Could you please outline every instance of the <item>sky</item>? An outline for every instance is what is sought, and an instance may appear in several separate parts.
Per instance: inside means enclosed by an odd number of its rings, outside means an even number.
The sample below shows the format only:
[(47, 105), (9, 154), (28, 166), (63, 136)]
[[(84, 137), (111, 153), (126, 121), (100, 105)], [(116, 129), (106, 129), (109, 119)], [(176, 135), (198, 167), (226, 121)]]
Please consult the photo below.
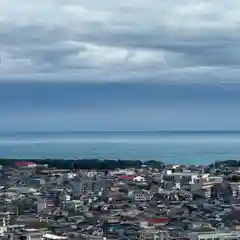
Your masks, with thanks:
[(240, 130), (240, 110), (239, 106), (240, 98), (240, 86), (233, 84), (221, 85), (217, 84), (187, 83), (92, 83), (70, 83), (66, 82), (56, 83), (48, 83), (44, 82), (32, 83), (27, 82), (23, 83), (0, 83), (0, 107), (1, 111), (0, 124), (0, 131), (38, 131), (97, 131), (112, 130), (116, 131), (131, 130), (166, 130), (175, 131), (199, 130), (197, 131), (206, 130)]
[(119, 1), (103, 0), (99, 1), (87, 0), (44, 0), (38, 1), (20, 0), (0, 0), (0, 131), (44, 131), (89, 130), (240, 130), (240, 109), (238, 105), (240, 98), (240, 67), (240, 0), (235, 0), (125, 0)]

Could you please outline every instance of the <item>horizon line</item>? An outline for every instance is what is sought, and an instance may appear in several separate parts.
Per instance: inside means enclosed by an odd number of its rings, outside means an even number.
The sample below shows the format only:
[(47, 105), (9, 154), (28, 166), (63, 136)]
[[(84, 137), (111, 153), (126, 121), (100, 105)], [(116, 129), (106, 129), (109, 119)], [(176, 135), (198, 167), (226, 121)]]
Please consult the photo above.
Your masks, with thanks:
[(93, 130), (89, 129), (91, 130), (52, 130), (28, 131), (3, 131), (0, 130), (0, 134), (27, 134), (32, 133), (36, 134), (53, 133), (132, 133), (157, 133), (155, 132), (164, 133), (240, 133), (240, 130)]

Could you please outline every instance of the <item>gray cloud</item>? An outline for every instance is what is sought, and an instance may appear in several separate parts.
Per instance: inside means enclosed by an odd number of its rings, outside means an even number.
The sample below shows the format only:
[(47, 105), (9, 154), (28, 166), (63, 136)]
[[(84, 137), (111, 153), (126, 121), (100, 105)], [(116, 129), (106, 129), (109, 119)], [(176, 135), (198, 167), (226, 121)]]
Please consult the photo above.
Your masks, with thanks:
[(118, 1), (102, 0), (98, 2), (90, 0), (43, 0), (38, 2), (25, 0), (20, 1), (14, 0), (1, 0), (0, 5), (0, 51), (1, 57), (0, 74), (2, 80), (22, 79), (100, 81), (140, 81), (182, 80), (205, 81), (209, 80), (232, 81), (238, 81), (240, 62), (240, 2), (236, 0), (229, 2), (222, 0), (180, 0), (152, 0), (146, 1), (128, 0)]

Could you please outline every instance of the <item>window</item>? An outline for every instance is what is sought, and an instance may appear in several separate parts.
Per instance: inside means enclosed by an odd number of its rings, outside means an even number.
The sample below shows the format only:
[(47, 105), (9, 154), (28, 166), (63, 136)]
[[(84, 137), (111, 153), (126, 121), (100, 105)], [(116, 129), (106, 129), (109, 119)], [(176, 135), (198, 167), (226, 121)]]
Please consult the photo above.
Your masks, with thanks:
[(20, 236), (20, 240), (26, 240), (27, 238), (27, 236)]

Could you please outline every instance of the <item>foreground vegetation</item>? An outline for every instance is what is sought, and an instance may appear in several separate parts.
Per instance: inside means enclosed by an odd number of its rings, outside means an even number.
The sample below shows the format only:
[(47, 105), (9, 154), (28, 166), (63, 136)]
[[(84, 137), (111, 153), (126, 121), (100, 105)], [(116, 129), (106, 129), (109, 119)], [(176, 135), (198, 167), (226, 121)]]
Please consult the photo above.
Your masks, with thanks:
[[(48, 164), (49, 167), (52, 167), (64, 169), (115, 169), (120, 168), (124, 169), (125, 168), (139, 168), (143, 165), (145, 164), (150, 167), (155, 168), (163, 168), (164, 164), (162, 162), (158, 161), (154, 161), (152, 160), (143, 162), (138, 160), (109, 160), (89, 159), (70, 160), (62, 159), (29, 159), (23, 161), (29, 161), (33, 162), (37, 164)], [(11, 166), (15, 164), (17, 162), (22, 161), (24, 160), (18, 159), (0, 159), (0, 164), (4, 166)]]
[[(20, 159), (5, 159), (1, 158), (0, 161), (0, 165), (7, 166), (13, 166), (16, 162), (23, 161), (29, 161), (33, 162), (37, 164), (46, 164), (50, 167), (62, 169), (114, 169), (121, 168), (119, 169), (130, 168), (139, 168), (144, 165), (154, 168), (164, 168), (164, 163), (160, 161), (151, 160), (147, 161), (133, 160), (110, 160), (88, 159), (79, 159), (75, 160), (69, 159), (71, 160), (65, 159), (30, 159), (26, 160)], [(225, 169), (231, 167), (240, 167), (240, 160), (227, 160), (225, 161), (217, 161), (209, 165), (209, 168), (221, 169)]]

